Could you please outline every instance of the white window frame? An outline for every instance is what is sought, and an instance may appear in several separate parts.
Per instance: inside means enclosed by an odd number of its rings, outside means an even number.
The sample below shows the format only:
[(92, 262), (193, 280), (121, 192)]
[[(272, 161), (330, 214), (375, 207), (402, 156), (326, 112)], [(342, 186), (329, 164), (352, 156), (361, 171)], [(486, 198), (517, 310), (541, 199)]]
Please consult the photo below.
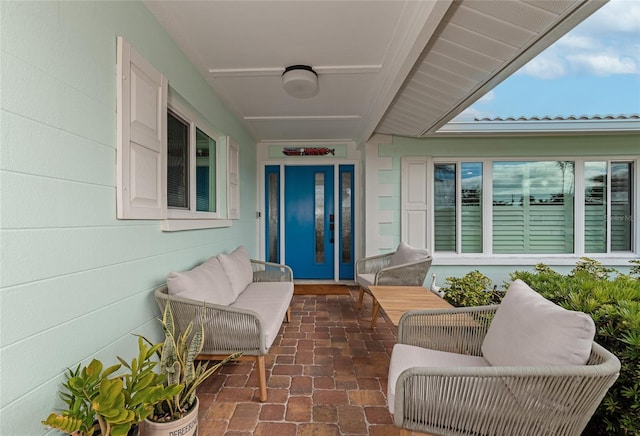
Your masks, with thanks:
[[(166, 219), (163, 223), (163, 231), (172, 231), (224, 227), (231, 226), (231, 220), (222, 218), (220, 211), (222, 191), (220, 174), (221, 164), (221, 153), (220, 149), (226, 141), (224, 136), (218, 132), (195, 112), (170, 92), (168, 99), (167, 109), (176, 115), (189, 126), (189, 209), (180, 209), (168, 207), (165, 194)], [(216, 212), (196, 211), (196, 129), (198, 129), (216, 141)]]
[[(162, 220), (162, 231), (173, 231), (227, 227), (231, 226), (231, 220), (223, 217), (221, 211), (222, 198), (228, 188), (228, 176), (221, 187), (221, 161), (222, 147), (228, 147), (228, 137), (222, 136), (194, 110), (176, 96), (168, 92), (168, 81), (122, 37), (117, 37), (117, 110), (116, 215), (118, 219), (139, 219)], [(167, 203), (167, 114), (169, 109), (189, 124), (190, 128), (190, 179), (190, 210), (169, 209)], [(196, 171), (196, 127), (216, 141), (216, 212), (196, 212), (195, 186)], [(228, 216), (228, 204), (225, 210)]]
[[(424, 209), (427, 214), (427, 235), (434, 231), (434, 204), (433, 177), (435, 164), (444, 163), (455, 163), (459, 174), (460, 164), (467, 162), (482, 162), (483, 169), (483, 253), (460, 253), (460, 226), (456, 227), (456, 252), (434, 252), (434, 239), (427, 237), (427, 245), (443, 264), (450, 264), (446, 259), (454, 260), (457, 265), (463, 258), (478, 264), (492, 264), (491, 259), (497, 259), (500, 263), (507, 259), (514, 263), (530, 264), (532, 257), (541, 261), (547, 259), (570, 265), (575, 264), (575, 259), (586, 255), (593, 258), (608, 259), (626, 258), (636, 255), (640, 252), (640, 225), (638, 217), (640, 212), (640, 159), (636, 156), (592, 156), (579, 158), (570, 156), (523, 156), (506, 158), (496, 157), (486, 158), (404, 157), (403, 163), (418, 163), (423, 162), (427, 165), (426, 176), (428, 202)], [(493, 215), (493, 164), (496, 160), (502, 162), (513, 161), (575, 161), (574, 240), (574, 252), (561, 254), (494, 254), (492, 241), (493, 235), (492, 221)], [(591, 161), (606, 161), (609, 168), (613, 162), (632, 162), (634, 166), (632, 185), (634, 192), (632, 197), (634, 222), (632, 232), (631, 250), (611, 252), (609, 241), (606, 253), (584, 253), (584, 222), (585, 217), (584, 200), (584, 164)], [(402, 171), (402, 189), (403, 195), (409, 187), (406, 172)], [(405, 214), (401, 214), (402, 219), (401, 228), (403, 229), (407, 226)], [(606, 231), (610, 240), (610, 225)], [(460, 210), (456, 210), (456, 220)], [(406, 207), (403, 200), (403, 212)], [(456, 197), (460, 196), (456, 189)], [(608, 189), (612, 189), (608, 183)]]

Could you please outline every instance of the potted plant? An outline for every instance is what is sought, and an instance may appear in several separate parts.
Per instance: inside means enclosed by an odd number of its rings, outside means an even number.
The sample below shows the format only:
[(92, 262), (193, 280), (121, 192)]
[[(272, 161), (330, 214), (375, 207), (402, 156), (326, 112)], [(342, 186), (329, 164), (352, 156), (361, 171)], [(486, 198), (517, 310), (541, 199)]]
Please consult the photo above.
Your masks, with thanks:
[(201, 321), (199, 327), (194, 329), (192, 321), (181, 335), (176, 336), (174, 320), (169, 302), (164, 309), (161, 324), (166, 338), (159, 351), (160, 357), (159, 371), (165, 378), (166, 386), (178, 385), (184, 388), (171, 397), (164, 399), (155, 405), (154, 412), (144, 420), (143, 424), (145, 436), (156, 436), (174, 434), (188, 436), (197, 434), (198, 412), (198, 400), (196, 396), (196, 391), (199, 385), (203, 382), (220, 367), (230, 360), (238, 357), (243, 353), (235, 353), (227, 357), (213, 366), (209, 366), (207, 362), (200, 362), (195, 366), (195, 359), (202, 350), (204, 343), (204, 327)]
[[(69, 369), (60, 396), (68, 407), (58, 413), (52, 413), (41, 423), (74, 436), (90, 436), (97, 434), (104, 436), (125, 436), (148, 416), (152, 414), (155, 404), (177, 394), (183, 387), (165, 383), (165, 376), (152, 371), (159, 362), (151, 360), (162, 344), (147, 346), (140, 337), (138, 340), (139, 354), (129, 363), (118, 356), (120, 363), (104, 369), (101, 361), (94, 359), (86, 366), (78, 365), (75, 370)], [(128, 371), (123, 374), (115, 374), (123, 365)]]

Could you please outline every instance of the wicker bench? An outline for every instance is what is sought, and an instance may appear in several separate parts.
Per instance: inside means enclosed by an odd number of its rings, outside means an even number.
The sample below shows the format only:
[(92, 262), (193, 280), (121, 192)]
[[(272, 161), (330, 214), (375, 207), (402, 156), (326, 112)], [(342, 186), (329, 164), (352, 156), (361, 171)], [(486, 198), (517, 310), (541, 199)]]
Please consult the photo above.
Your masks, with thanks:
[(293, 296), (293, 278), (291, 269), (284, 265), (249, 259), (247, 252), (242, 246), (230, 254), (221, 254), (208, 260), (190, 271), (170, 273), (166, 284), (156, 289), (154, 295), (160, 309), (164, 310), (166, 303), (170, 299), (177, 330), (182, 333), (190, 322), (203, 322), (205, 329), (205, 344), (199, 360), (219, 360), (235, 352), (242, 352), (240, 359), (255, 359), (258, 376), (260, 401), (266, 401), (267, 397), (265, 366), (264, 358), (277, 335), (283, 320), (289, 321), (291, 300)]

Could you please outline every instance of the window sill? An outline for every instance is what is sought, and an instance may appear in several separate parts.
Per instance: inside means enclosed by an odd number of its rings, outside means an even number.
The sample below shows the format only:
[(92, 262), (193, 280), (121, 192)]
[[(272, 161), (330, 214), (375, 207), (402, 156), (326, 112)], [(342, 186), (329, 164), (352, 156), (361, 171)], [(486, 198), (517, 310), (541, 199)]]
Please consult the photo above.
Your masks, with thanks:
[(217, 228), (231, 227), (233, 221), (226, 219), (170, 219), (162, 221), (162, 230), (166, 232), (193, 230)]
[(529, 266), (540, 263), (557, 266), (574, 266), (583, 257), (588, 257), (598, 261), (607, 266), (628, 266), (629, 259), (637, 257), (637, 254), (629, 252), (625, 253), (605, 254), (585, 254), (581, 255), (571, 254), (560, 254), (546, 255), (538, 254), (486, 255), (475, 254), (457, 255), (450, 253), (435, 252), (434, 256), (433, 265), (453, 265), (502, 266), (506, 265), (515, 266)]

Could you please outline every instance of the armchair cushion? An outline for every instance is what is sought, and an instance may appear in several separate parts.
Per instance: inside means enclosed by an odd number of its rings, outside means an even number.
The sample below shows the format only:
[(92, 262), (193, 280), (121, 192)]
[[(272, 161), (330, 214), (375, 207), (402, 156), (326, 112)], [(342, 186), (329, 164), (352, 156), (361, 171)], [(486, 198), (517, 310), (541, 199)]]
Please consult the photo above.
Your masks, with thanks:
[(237, 298), (253, 280), (253, 271), (248, 252), (245, 247), (241, 246), (229, 254), (219, 253), (218, 257), (222, 266), (230, 281), (232, 290)]
[(375, 284), (375, 274), (358, 274), (357, 277), (357, 282), (362, 286), (368, 287)]
[(482, 346), (483, 355), (492, 366), (535, 366), (558, 365), (584, 365), (589, 359), (595, 332), (594, 321), (585, 313), (567, 310), (547, 300), (537, 293), (521, 280), (515, 280), (509, 287), (488, 330)]
[(401, 373), (409, 368), (432, 367), (450, 368), (453, 367), (487, 367), (491, 365), (482, 357), (441, 351), (403, 344), (396, 344), (393, 348), (389, 369), (388, 378), (388, 393), (387, 391), (388, 403), (390, 412), (394, 413), (394, 407), (396, 387), (396, 382)]
[(391, 257), (390, 261), (389, 266), (396, 266), (404, 264), (409, 263), (415, 262), (430, 256), (430, 251), (426, 249), (422, 249), (413, 247), (409, 245), (402, 241), (395, 252)]
[(214, 304), (227, 305), (232, 303), (236, 298), (229, 281), (217, 257), (213, 257), (189, 271), (183, 272), (171, 272), (167, 278), (168, 294), (203, 302), (206, 302)]

